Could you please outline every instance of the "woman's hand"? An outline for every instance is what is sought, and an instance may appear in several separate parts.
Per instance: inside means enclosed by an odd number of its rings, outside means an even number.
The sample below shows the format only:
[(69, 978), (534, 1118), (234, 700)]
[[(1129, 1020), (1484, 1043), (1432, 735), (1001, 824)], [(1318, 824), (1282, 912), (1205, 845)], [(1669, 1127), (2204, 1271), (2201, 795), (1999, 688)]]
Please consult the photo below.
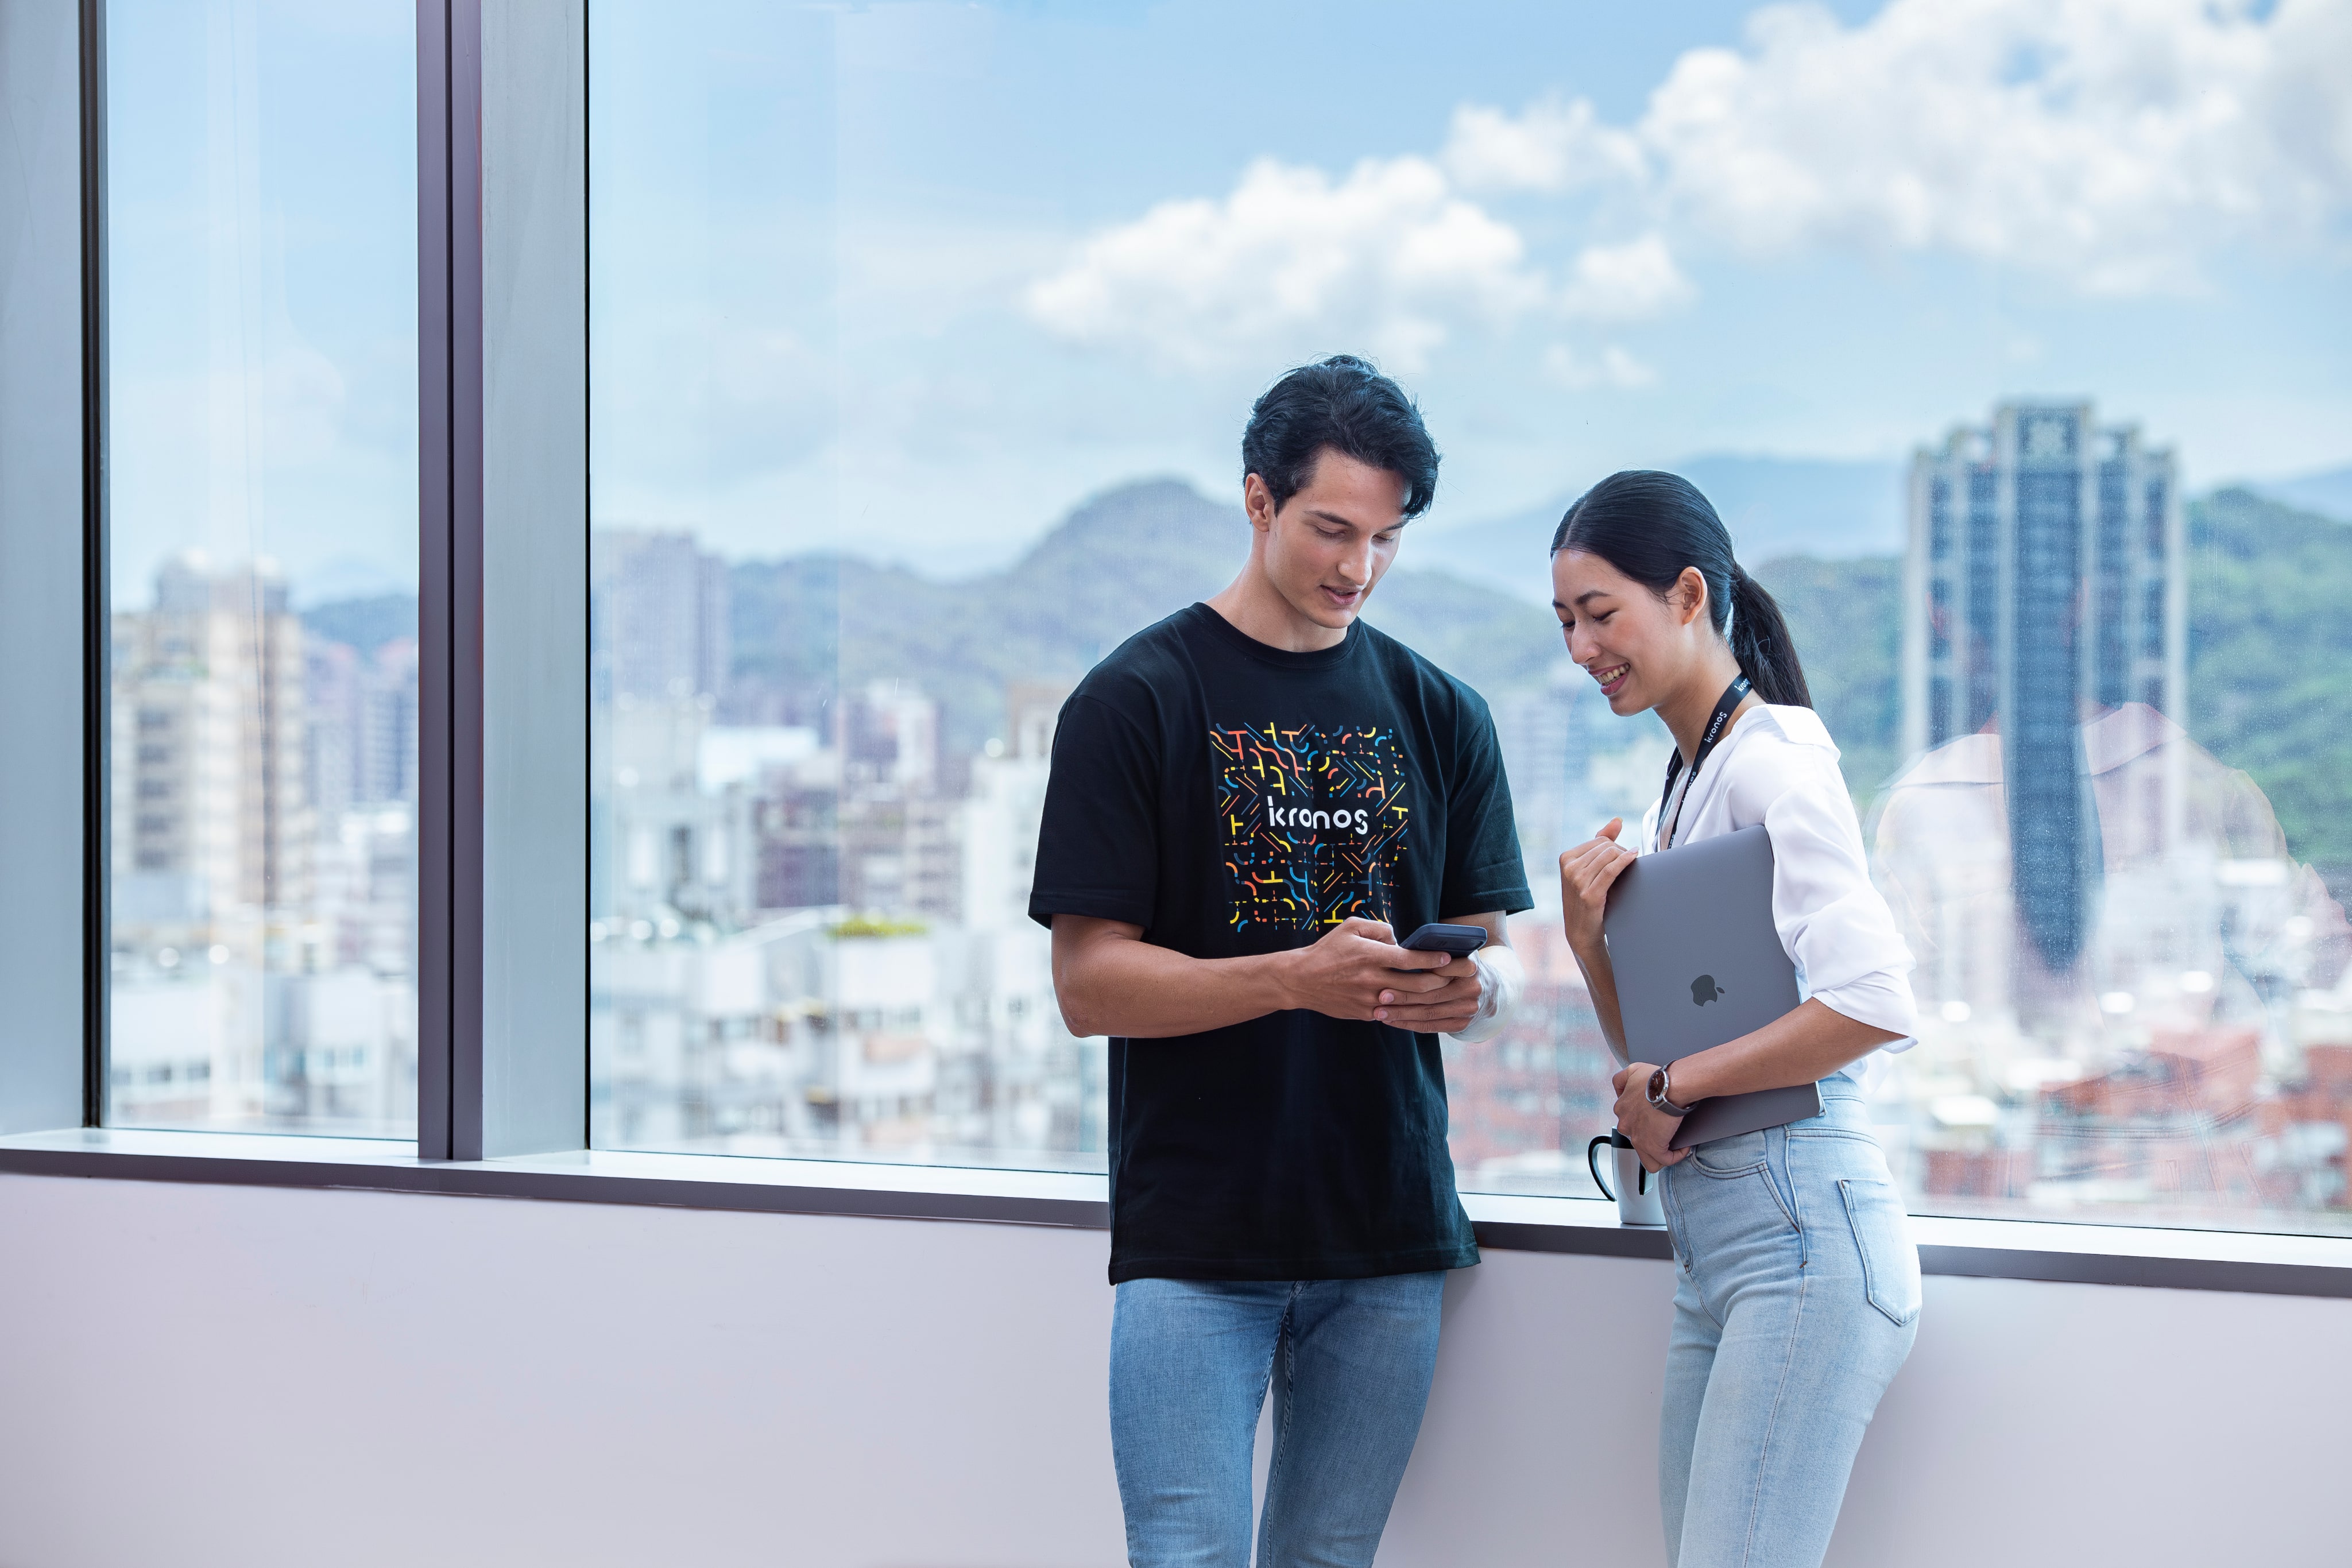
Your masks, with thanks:
[(1637, 858), (1633, 852), (1615, 842), (1623, 824), (1621, 818), (1612, 818), (1592, 839), (1563, 853), (1559, 861), (1565, 936), (1571, 947), (1584, 955), (1600, 950), (1602, 944), (1602, 925), (1609, 890), (1623, 869)]
[(1614, 1073), (1612, 1086), (1618, 1095), (1615, 1106), (1616, 1126), (1630, 1139), (1647, 1170), (1657, 1171), (1686, 1158), (1687, 1151), (1671, 1151), (1667, 1145), (1680, 1125), (1680, 1118), (1668, 1115), (1650, 1103), (1646, 1090), (1656, 1065), (1635, 1061)]

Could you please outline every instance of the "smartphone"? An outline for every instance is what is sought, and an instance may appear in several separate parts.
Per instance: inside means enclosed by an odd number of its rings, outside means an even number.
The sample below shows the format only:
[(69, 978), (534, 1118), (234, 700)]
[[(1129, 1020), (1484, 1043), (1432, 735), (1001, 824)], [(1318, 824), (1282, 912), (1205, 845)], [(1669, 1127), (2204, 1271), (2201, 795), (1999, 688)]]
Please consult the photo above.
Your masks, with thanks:
[(1440, 951), (1459, 956), (1466, 956), (1483, 947), (1490, 938), (1486, 929), (1479, 925), (1430, 923), (1425, 924), (1402, 941), (1402, 947), (1417, 951)]

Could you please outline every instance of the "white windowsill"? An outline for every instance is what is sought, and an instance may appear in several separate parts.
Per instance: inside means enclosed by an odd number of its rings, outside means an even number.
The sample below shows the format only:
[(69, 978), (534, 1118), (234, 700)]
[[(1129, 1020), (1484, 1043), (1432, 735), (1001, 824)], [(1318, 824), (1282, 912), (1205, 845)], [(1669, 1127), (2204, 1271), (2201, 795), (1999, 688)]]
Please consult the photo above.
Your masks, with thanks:
[[(0, 1173), (295, 1186), (1106, 1228), (1108, 1222), (1104, 1176), (1004, 1169), (596, 1150), (464, 1162), (424, 1162), (406, 1145), (384, 1141), (270, 1134), (110, 1129), (67, 1129), (0, 1137)], [(2016, 1220), (1916, 1217), (1913, 1225), (1927, 1272), (2060, 1281), (2352, 1297), (2352, 1239)], [(1597, 1200), (1467, 1193), (1462, 1198), (1486, 1248), (1666, 1260), (1670, 1251), (1663, 1230), (1620, 1227), (1612, 1206)]]

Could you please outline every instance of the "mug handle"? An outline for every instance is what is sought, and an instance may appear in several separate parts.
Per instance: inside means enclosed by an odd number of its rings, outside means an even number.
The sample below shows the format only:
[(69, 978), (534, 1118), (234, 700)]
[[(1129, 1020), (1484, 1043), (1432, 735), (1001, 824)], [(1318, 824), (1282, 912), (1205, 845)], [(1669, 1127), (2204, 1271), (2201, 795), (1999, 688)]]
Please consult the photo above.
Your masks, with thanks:
[[(1596, 1184), (1609, 1199), (1613, 1202), (1616, 1195), (1612, 1191), (1597, 1163), (1597, 1151), (1603, 1146), (1613, 1146), (1613, 1134), (1602, 1134), (1592, 1138), (1588, 1145), (1588, 1167)], [(1643, 1186), (1646, 1187), (1646, 1170)]]

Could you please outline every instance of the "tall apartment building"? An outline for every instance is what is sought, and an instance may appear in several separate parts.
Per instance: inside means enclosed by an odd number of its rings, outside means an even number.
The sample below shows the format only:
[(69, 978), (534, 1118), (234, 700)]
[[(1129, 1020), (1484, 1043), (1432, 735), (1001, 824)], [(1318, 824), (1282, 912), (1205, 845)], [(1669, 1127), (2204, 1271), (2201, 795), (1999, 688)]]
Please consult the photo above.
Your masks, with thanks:
[(2136, 426), (2099, 427), (2090, 402), (2003, 403), (1987, 426), (1961, 426), (1915, 456), (1910, 479), (1903, 701), (1905, 751), (1913, 756), (1991, 727), (1999, 732), (2018, 915), (2025, 935), (2052, 969), (2066, 967), (2081, 951), (2100, 867), (2099, 827), (2087, 786), (2080, 727), (2101, 712), (2136, 703), (2185, 723), (2185, 529), (2173, 452), (2146, 447)]
[(1578, 731), (1576, 697), (1583, 674), (1570, 661), (1557, 660), (1543, 688), (1496, 696), (1492, 703), (1492, 716), (1509, 786), (1515, 820), (1522, 845), (1524, 871), (1541, 907), (1552, 908), (1558, 854), (1594, 829), (1583, 779), (1585, 757)]
[(205, 924), (243, 911), (269, 916), (303, 908), (310, 899), (314, 827), (310, 799), (304, 632), (274, 566), (215, 572), (202, 555), (192, 551), (167, 563), (158, 573), (152, 608), (113, 618), (112, 853), (118, 886), (118, 922), (150, 910), (155, 924)]
[(398, 638), (370, 651), (313, 636), (307, 651), (310, 732), (310, 797), (323, 835), (334, 837), (343, 811), (394, 802), (415, 803), (417, 775), (418, 648), (413, 638)]
[(600, 529), (591, 537), (591, 678), (593, 696), (599, 702), (714, 699), (722, 692), (730, 662), (729, 588), (726, 565), (720, 558), (702, 552), (692, 533)]

